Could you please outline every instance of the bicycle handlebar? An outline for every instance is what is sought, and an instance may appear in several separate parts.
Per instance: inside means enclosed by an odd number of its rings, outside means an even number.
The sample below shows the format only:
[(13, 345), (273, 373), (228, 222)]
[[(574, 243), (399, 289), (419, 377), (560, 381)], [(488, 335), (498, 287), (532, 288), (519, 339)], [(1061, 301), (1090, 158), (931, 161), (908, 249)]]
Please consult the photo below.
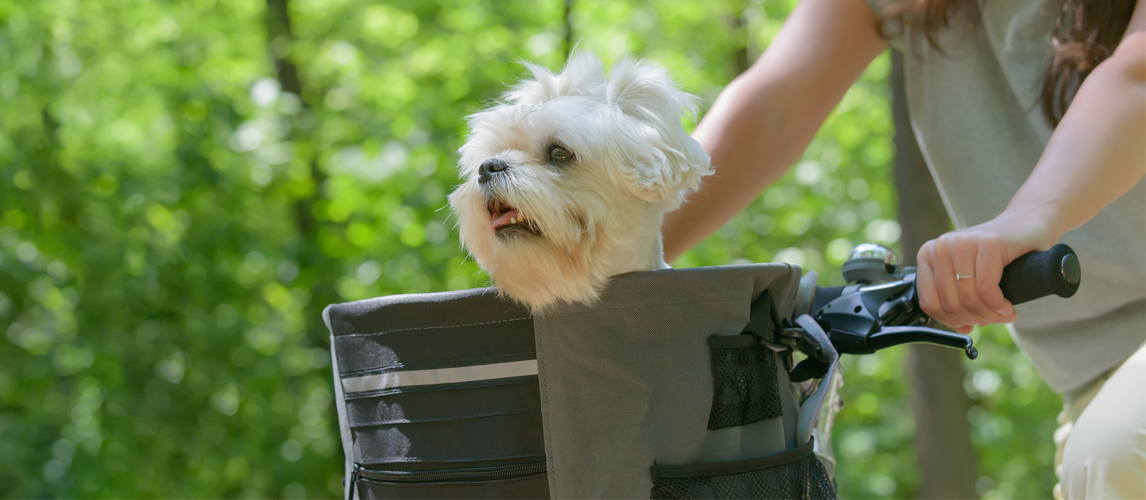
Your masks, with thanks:
[(1004, 296), (1014, 304), (1020, 304), (1046, 296), (1055, 295), (1065, 298), (1073, 296), (1080, 286), (1081, 271), (1079, 261), (1074, 251), (1067, 245), (1061, 243), (1044, 252), (1033, 252), (1020, 257), (1004, 268), (1000, 285)]
[[(972, 360), (977, 354), (969, 336), (922, 326), (930, 319), (919, 307), (914, 273), (901, 274), (892, 252), (884, 248), (891, 256), (875, 257), (865, 254), (845, 264), (845, 276), (849, 276), (848, 266), (857, 271), (852, 274), (857, 283), (844, 287), (818, 287), (803, 312), (795, 311), (795, 315), (810, 313), (826, 330), (839, 353), (862, 354), (904, 343), (923, 342), (963, 349)], [(1051, 295), (1069, 297), (1077, 293), (1082, 273), (1077, 256), (1068, 245), (1058, 244), (1046, 251), (1028, 253), (1005, 267), (1000, 285), (1005, 297), (1015, 305)], [(873, 245), (866, 245), (866, 251)]]
[[(1029, 253), (1018, 258), (1005, 267), (999, 284), (1005, 297), (1014, 305), (1020, 304), (1051, 295), (1068, 298), (1074, 295), (1079, 288), (1081, 275), (1080, 265), (1076, 253), (1068, 245), (1060, 243), (1046, 251)], [(815, 296), (816, 304), (823, 305), (839, 297), (848, 286), (839, 287), (818, 287)]]

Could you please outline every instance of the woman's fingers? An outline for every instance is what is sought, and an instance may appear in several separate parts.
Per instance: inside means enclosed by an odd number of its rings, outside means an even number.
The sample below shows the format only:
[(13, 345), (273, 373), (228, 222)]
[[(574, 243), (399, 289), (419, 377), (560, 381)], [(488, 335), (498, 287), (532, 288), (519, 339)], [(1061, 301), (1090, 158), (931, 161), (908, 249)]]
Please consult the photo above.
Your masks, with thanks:
[(938, 294), (940, 306), (948, 317), (956, 322), (947, 325), (956, 328), (965, 325), (975, 325), (980, 324), (979, 318), (965, 307), (957, 286), (955, 261), (957, 257), (953, 240), (949, 234), (937, 239), (934, 252), (935, 255), (933, 265), (935, 288)]
[(950, 233), (924, 245), (918, 254), (917, 289), (921, 307), (928, 315), (962, 333), (968, 333), (973, 325), (984, 325), (1015, 322), (1017, 315), (1009, 301), (1004, 298), (998, 284), (1007, 260), (1006, 249), (1002, 243), (989, 237)]
[[(985, 267), (992, 272), (981, 272), (981, 266), (988, 262), (1000, 262), (1003, 257), (1001, 249), (990, 246), (986, 240), (977, 241), (973, 238), (952, 235), (948, 247), (953, 264), (954, 274), (953, 279), (958, 299), (959, 310), (956, 314), (959, 318), (979, 326), (1009, 322), (1010, 318), (988, 305), (988, 298), (994, 301), (996, 308), (1002, 308), (994, 296), (988, 297), (982, 294), (984, 290), (989, 291), (993, 288), (997, 292), (998, 298), (1002, 297), (998, 284), (1000, 280), (998, 276), (994, 276), (994, 266)], [(1001, 265), (998, 274), (1001, 276)]]
[(999, 285), (1005, 265), (1009, 262), (1003, 244), (994, 240), (984, 240), (980, 245), (978, 252), (979, 257), (976, 261), (975, 266), (977, 278), (976, 289), (985, 306), (996, 314), (994, 323), (1012, 323), (1017, 320), (1017, 315), (1011, 302), (1005, 298)]
[(969, 333), (971, 329), (970, 325), (963, 323), (948, 315), (942, 306), (941, 297), (936, 285), (936, 241), (932, 240), (923, 245), (917, 255), (917, 265), (916, 288), (920, 306), (927, 315), (961, 333)]

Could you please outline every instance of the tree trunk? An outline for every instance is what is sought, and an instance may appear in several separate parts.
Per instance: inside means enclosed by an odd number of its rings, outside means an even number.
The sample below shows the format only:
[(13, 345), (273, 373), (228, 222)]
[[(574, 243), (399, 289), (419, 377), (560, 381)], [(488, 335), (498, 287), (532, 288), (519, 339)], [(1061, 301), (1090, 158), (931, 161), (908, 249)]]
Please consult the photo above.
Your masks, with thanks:
[[(296, 65), (289, 56), (290, 48), (293, 41), (292, 25), (287, 0), (267, 0), (266, 24), (268, 48), (274, 61), (277, 79), (282, 90), (298, 96), (302, 102), (304, 108), (308, 107), (302, 95), (302, 85)], [(317, 233), (316, 222), (312, 213), (313, 205), (318, 198), (321, 186), (325, 179), (325, 174), (311, 161), (311, 176), (317, 188), (314, 195), (297, 201), (295, 207), (296, 222), (300, 232), (307, 237), (315, 237)], [(291, 140), (295, 132), (292, 128)]]
[(574, 0), (564, 0), (563, 20), (565, 31), (563, 41), (563, 49), (566, 62), (569, 58), (574, 46), (572, 15)]
[[(959, 499), (976, 498), (975, 484), (978, 474), (975, 454), (970, 441), (970, 426), (966, 416), (971, 404), (963, 389), (964, 370), (961, 363), (962, 351), (927, 345), (913, 345), (908, 348), (906, 367), (911, 383), (911, 403), (916, 426), (915, 443), (921, 482), (914, 497), (924, 499), (955, 498)], [(948, 231), (950, 225), (948, 217), (912, 131), (906, 102), (902, 54), (893, 50), (892, 84), (894, 97), (893, 110), (895, 129), (894, 141), (896, 149), (894, 177), (899, 196), (898, 216), (902, 229), (902, 260), (905, 265), (915, 265), (917, 253), (922, 244)]]
[[(313, 153), (308, 163), (310, 176), (315, 187), (310, 194), (294, 201), (293, 208), (300, 244), (294, 256), (301, 271), (299, 277), (300, 281), (309, 281), (312, 297), (311, 304), (328, 304), (337, 300), (332, 281), (328, 277), (331, 270), (335, 269), (336, 263), (324, 253), (318, 242), (320, 225), (314, 214), (314, 208), (322, 196), (322, 187), (327, 177), (316, 162), (317, 154)], [(288, 0), (266, 0), (266, 27), (268, 51), (275, 65), (275, 75), (283, 92), (292, 93), (299, 98), (304, 110), (311, 109), (303, 95), (303, 84), (296, 65), (291, 56), (291, 48), (294, 38)], [(307, 332), (322, 339), (326, 339), (326, 329), (319, 314), (307, 314)], [(293, 143), (309, 132), (299, 129), (297, 122), (291, 125), (287, 138)]]
[(732, 4), (732, 9), (728, 16), (729, 25), (735, 34), (736, 40), (736, 44), (733, 54), (733, 58), (735, 77), (747, 71), (751, 64), (749, 60), (748, 45), (747, 20), (745, 14), (746, 7), (743, 0), (735, 0)]

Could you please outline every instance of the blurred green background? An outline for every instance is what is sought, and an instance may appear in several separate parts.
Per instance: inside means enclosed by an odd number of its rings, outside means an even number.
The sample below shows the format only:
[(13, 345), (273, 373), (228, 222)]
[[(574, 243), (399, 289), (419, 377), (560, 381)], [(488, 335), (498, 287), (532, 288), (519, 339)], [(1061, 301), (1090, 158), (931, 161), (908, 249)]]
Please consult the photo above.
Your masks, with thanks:
[[(559, 69), (570, 39), (610, 62), (630, 53), (657, 61), (707, 104), (772, 38), (795, 2), (576, 0), (566, 25), (565, 1), (182, 0), (7, 0), (0, 2), (0, 327), (0, 490), (4, 497), (338, 497), (342, 458), (332, 397), (327, 334), (319, 315), (326, 304), (382, 295), (482, 287), (489, 281), (460, 250), (444, 198), (456, 182), (455, 152), (466, 134), (463, 118), (523, 76), (522, 59)], [(785, 260), (821, 272), (821, 284), (841, 284), (838, 268), (854, 243), (897, 244), (888, 56), (884, 54), (849, 92), (798, 165), (727, 226), (674, 264), (679, 267)], [(990, 498), (1047, 497), (1053, 484), (1051, 435), (1059, 402), (1001, 328), (976, 332), (981, 357), (964, 365), (979, 467), (978, 493)], [(902, 349), (845, 360), (847, 405), (839, 416), (835, 441), (841, 498), (910, 497), (918, 484)]]

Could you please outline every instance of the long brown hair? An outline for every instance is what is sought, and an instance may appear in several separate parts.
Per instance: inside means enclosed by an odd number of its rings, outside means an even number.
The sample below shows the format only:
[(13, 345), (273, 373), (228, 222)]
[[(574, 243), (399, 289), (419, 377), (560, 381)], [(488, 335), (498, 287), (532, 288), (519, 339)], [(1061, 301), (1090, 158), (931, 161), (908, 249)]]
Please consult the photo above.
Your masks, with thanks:
[[(1097, 65), (1113, 54), (1129, 23), (1135, 4), (1134, 0), (1063, 0), (1053, 35), (1054, 55), (1047, 72), (1040, 99), (1042, 111), (1052, 125), (1057, 126), (1082, 82)], [(935, 35), (949, 27), (951, 15), (960, 8), (977, 9), (977, 2), (965, 0), (901, 0), (891, 3), (883, 13), (879, 29), (882, 36), (887, 37), (889, 21), (912, 32), (924, 35), (931, 46), (942, 53)]]

